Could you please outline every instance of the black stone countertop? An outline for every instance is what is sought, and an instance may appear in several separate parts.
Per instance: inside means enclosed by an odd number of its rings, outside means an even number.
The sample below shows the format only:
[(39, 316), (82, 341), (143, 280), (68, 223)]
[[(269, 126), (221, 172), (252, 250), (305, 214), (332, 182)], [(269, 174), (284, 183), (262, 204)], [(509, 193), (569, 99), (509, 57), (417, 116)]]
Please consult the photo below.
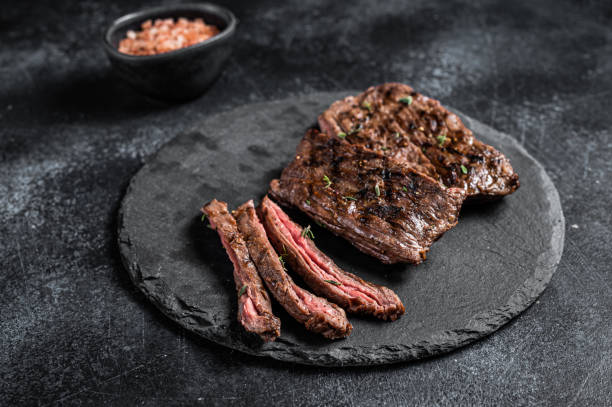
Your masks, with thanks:
[[(150, 5), (144, 2), (56, 2), (37, 6), (26, 2), (13, 3), (0, 11), (0, 360), (0, 405), (90, 404), (201, 405), (531, 405), (612, 405), (612, 220), (609, 209), (612, 198), (612, 5), (609, 1), (473, 2), (427, 0), (418, 2), (391, 1), (327, 2), (226, 2), (240, 20), (236, 49), (224, 74), (205, 96), (191, 103), (170, 106), (147, 101), (114, 80), (100, 44), (101, 33), (114, 17)], [(185, 332), (158, 312), (131, 283), (119, 260), (115, 230), (117, 208), (129, 180), (148, 156), (172, 137), (209, 114), (247, 103), (324, 90), (358, 89), (387, 81), (401, 81), (502, 131), (512, 134), (545, 166), (560, 192), (567, 226), (564, 256), (550, 286), (530, 309), (492, 336), (451, 354), (421, 362), (373, 368), (331, 369), (299, 366), (252, 357), (220, 347)]]

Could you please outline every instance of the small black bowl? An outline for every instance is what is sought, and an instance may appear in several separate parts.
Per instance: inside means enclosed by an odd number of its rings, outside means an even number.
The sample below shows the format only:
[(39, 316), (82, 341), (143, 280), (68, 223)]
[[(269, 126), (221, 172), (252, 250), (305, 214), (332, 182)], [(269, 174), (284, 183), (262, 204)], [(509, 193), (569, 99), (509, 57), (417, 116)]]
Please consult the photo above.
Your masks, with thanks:
[[(104, 46), (111, 64), (119, 76), (139, 91), (155, 98), (173, 101), (185, 101), (201, 95), (218, 77), (231, 52), (232, 42), (237, 24), (237, 20), (232, 12), (222, 7), (208, 3), (186, 4), (158, 7), (129, 14), (114, 21), (104, 35)], [(208, 24), (215, 24), (221, 32), (206, 41), (184, 48), (151, 56), (137, 56), (120, 53), (118, 47), (120, 40), (124, 38), (128, 30), (139, 30), (142, 23), (149, 19), (184, 17), (190, 19), (201, 18)]]

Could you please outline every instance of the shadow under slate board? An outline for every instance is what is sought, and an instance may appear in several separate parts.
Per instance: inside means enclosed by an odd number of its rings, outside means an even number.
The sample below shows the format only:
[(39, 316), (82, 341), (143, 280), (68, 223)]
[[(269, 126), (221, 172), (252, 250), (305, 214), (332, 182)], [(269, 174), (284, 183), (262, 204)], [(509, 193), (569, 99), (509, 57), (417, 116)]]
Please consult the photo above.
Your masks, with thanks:
[(348, 316), (355, 329), (347, 339), (330, 341), (307, 331), (274, 303), (274, 311), (282, 319), (281, 336), (273, 343), (262, 343), (257, 336), (246, 333), (237, 321), (237, 304), (231, 264), (216, 234), (201, 222), (199, 208), (213, 198), (226, 201), (232, 209), (249, 199), (260, 200), (267, 191), (268, 184), (292, 158), (297, 145), (307, 128), (315, 123), (316, 117), (335, 100), (357, 92), (314, 93), (279, 101), (247, 105), (209, 117), (191, 131), (179, 135), (153, 156), (133, 178), (121, 206), (119, 219), (119, 243), (124, 264), (133, 281), (162, 312), (185, 328), (219, 344), (251, 354), (305, 364), (335, 366), (384, 364), (418, 359), (450, 351), (490, 334), (524, 310), (540, 295), (552, 277), (562, 253), (564, 234), (564, 220), (557, 191), (542, 167), (514, 139), (461, 114), (461, 118), (479, 139), (499, 149), (509, 157), (521, 180), (521, 187), (513, 194), (497, 202), (462, 210), (459, 223), (432, 246), (426, 261), (420, 265), (385, 265), (361, 253), (347, 242), (318, 227), (299, 213), (288, 212), (302, 226), (312, 223), (317, 245), (341, 267), (366, 279), (393, 289), (404, 302), (406, 313), (395, 322)]

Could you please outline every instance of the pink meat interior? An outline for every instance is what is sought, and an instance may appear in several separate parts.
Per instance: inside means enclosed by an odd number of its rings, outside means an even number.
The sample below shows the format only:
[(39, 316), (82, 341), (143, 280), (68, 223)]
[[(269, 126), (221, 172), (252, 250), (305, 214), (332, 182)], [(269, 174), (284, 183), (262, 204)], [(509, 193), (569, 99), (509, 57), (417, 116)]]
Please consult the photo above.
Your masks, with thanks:
[[(249, 297), (248, 288), (247, 290), (243, 295), (239, 297), (239, 304), (242, 308), (240, 314), (243, 320), (242, 322), (246, 324), (254, 324), (259, 315), (259, 314), (251, 298)], [(234, 270), (233, 272), (235, 281), (242, 282), (241, 274), (241, 268), (236, 253), (228, 242), (224, 234), (221, 230), (217, 229), (213, 221), (209, 218), (209, 222), (212, 228), (216, 230), (225, 249), (233, 265)]]
[(336, 316), (337, 310), (332, 307), (325, 301), (300, 287), (293, 283), (292, 287), (300, 299), (305, 303), (309, 310), (314, 311), (325, 313), (331, 316)]
[(332, 288), (353, 297), (361, 298), (367, 302), (381, 305), (376, 292), (368, 287), (357, 283), (352, 279), (339, 272), (318, 257), (317, 253), (313, 251), (308, 242), (306, 237), (302, 237), (302, 231), (300, 227), (292, 221), (289, 218), (278, 206), (270, 201), (270, 205), (278, 221), (277, 224), (282, 234), (293, 243), (312, 271), (322, 280), (332, 280), (342, 284)]
[[(314, 295), (300, 287), (295, 284), (292, 279), (290, 279), (292, 288), (296, 294), (304, 303), (308, 309), (312, 311), (316, 311), (326, 313), (331, 316), (335, 316), (337, 314), (337, 310), (331, 306), (327, 301), (321, 298)], [(263, 226), (258, 217), (256, 215), (255, 220), (255, 226), (262, 235), (268, 237)], [(278, 265), (282, 268), (282, 265)]]

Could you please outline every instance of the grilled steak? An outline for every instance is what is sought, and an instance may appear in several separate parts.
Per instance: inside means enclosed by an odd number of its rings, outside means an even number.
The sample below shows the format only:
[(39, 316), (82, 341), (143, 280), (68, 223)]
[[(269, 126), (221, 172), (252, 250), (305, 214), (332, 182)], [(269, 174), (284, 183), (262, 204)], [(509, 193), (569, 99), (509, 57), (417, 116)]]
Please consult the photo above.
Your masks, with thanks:
[(208, 217), (210, 224), (218, 233), (222, 243), (234, 267), (233, 275), (238, 296), (238, 319), (246, 330), (257, 334), (265, 341), (274, 341), (280, 334), (280, 320), (273, 315), (270, 300), (255, 266), (251, 259), (245, 242), (238, 230), (236, 221), (228, 211), (226, 203), (214, 200), (201, 209)]
[(518, 177), (505, 156), (494, 148), (475, 139), (471, 131), (465, 127), (458, 117), (441, 106), (439, 102), (415, 92), (410, 86), (397, 83), (389, 83), (370, 88), (363, 93), (334, 103), (319, 117), (319, 125), (322, 131), (331, 135), (343, 137), (352, 144), (364, 146), (383, 153), (387, 156), (403, 161), (414, 169), (442, 182), (445, 186), (463, 188), (471, 200), (484, 200), (509, 194), (519, 187)]
[(339, 305), (348, 312), (358, 314), (371, 315), (386, 320), (395, 320), (405, 312), (404, 306), (396, 294), (388, 288), (370, 283), (353, 274), (343, 271), (334, 262), (318, 249), (308, 235), (309, 229), (303, 229), (291, 220), (286, 213), (266, 196), (258, 208), (259, 214), (269, 238), (276, 250), (303, 279), (310, 288), (316, 293)]
[(298, 146), (295, 158), (283, 171), (280, 180), (273, 180), (270, 185), (270, 194), (279, 202), (297, 207), (336, 234), (345, 238), (362, 251), (375, 257), (386, 263), (406, 262), (419, 263), (424, 259), (432, 242), (457, 223), (458, 215), (465, 194), (463, 190), (456, 188), (446, 188), (431, 178), (418, 172), (395, 160), (367, 148), (352, 145), (336, 136), (330, 136), (313, 129), (308, 131)]
[(263, 226), (258, 218), (252, 201), (248, 201), (234, 212), (240, 231), (245, 238), (250, 255), (254, 262), (260, 275), (273, 296), (285, 309), (291, 316), (304, 325), (308, 330), (319, 333), (330, 339), (344, 338), (350, 334), (352, 327), (342, 309), (323, 298), (319, 297), (296, 285), (290, 276), (288, 275), (269, 241)]

